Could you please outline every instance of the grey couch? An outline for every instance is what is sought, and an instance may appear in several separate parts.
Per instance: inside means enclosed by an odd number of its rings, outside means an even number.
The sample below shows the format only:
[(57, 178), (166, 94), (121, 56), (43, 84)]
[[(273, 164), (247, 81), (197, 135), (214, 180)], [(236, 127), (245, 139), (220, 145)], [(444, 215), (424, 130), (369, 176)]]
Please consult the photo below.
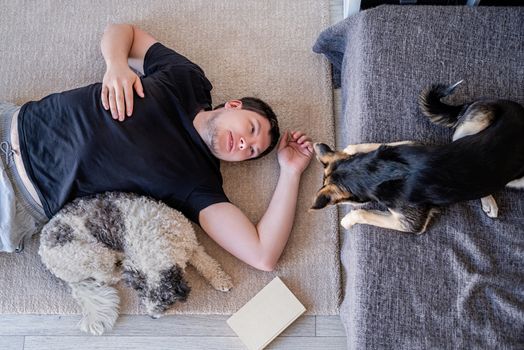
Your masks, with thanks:
[[(358, 224), (344, 233), (341, 252), (345, 281), (345, 295), (341, 310), (341, 317), (346, 328), (349, 349), (524, 349), (524, 191), (504, 190), (494, 194), (499, 206), (499, 218), (491, 219), (484, 214), (478, 201), (460, 203), (443, 209), (423, 235), (415, 236)], [(524, 103), (524, 8), (405, 6), (382, 6), (355, 15), (324, 31), (315, 44), (314, 51), (326, 55), (333, 65), (335, 75), (342, 79), (343, 113), (337, 124), (337, 148), (344, 148), (348, 143), (417, 140), (436, 144), (449, 142), (452, 131), (432, 124), (418, 111), (417, 94), (425, 87), (435, 82), (448, 83), (465, 80), (450, 101), (459, 103), (483, 96), (500, 97)], [(348, 209), (343, 207), (340, 214), (344, 215)]]

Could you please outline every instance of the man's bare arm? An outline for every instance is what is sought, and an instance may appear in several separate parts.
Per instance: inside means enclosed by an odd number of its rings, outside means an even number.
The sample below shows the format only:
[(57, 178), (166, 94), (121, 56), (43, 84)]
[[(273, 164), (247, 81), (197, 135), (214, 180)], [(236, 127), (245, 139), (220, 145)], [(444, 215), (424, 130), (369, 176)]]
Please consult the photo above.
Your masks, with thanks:
[(200, 212), (200, 224), (210, 237), (226, 250), (244, 262), (260, 270), (271, 271), (275, 268), (288, 240), (294, 220), (298, 187), (300, 179), (300, 175), (281, 174), (272, 199), (265, 214), (256, 226), (250, 221), (240, 209), (230, 203), (220, 203), (209, 206)]
[(209, 206), (200, 212), (199, 220), (202, 227), (212, 239), (236, 257), (255, 268), (266, 271), (273, 271), (285, 247), (292, 229), (295, 215), (300, 180), (302, 173), (309, 163), (312, 155), (312, 146), (308, 137), (300, 132), (289, 133), (290, 141), (286, 132), (279, 144), (280, 175), (273, 196), (265, 213), (256, 226), (244, 215), (240, 209), (230, 203), (220, 203)]

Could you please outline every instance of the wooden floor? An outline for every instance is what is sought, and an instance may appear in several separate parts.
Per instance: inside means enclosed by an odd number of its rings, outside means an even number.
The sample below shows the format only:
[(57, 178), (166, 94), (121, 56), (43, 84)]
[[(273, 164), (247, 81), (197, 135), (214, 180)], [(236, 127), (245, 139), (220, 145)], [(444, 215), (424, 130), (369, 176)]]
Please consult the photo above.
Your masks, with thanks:
[[(142, 349), (182, 349), (186, 350), (203, 349), (225, 349), (229, 350), (246, 349), (226, 323), (227, 316), (212, 315), (168, 316), (155, 320), (145, 316), (124, 315), (119, 318), (113, 330), (109, 333), (99, 337), (86, 335), (78, 330), (77, 326), (80, 316), (22, 315), (0, 315), (0, 350), (104, 350), (123, 349), (127, 350)], [(304, 350), (316, 349), (329, 350), (337, 350), (346, 349), (346, 335), (338, 316), (302, 316), (267, 347), (267, 349)], [(343, 18), (343, 0), (331, 0), (331, 23), (335, 23)], [(335, 95), (335, 111), (339, 110), (338, 91)]]
[[(168, 316), (155, 320), (145, 316), (121, 316), (111, 332), (102, 336), (89, 336), (80, 332), (76, 325), (80, 318), (79, 316), (1, 315), (0, 320), (0, 350), (38, 350), (123, 349), (128, 350), (141, 349), (182, 349), (186, 350), (203, 349), (224, 349), (231, 350), (246, 349), (226, 323), (227, 316), (212, 315)], [(304, 349), (338, 350), (346, 348), (346, 337), (338, 316), (303, 316), (293, 323), (289, 328), (270, 344), (266, 349)]]

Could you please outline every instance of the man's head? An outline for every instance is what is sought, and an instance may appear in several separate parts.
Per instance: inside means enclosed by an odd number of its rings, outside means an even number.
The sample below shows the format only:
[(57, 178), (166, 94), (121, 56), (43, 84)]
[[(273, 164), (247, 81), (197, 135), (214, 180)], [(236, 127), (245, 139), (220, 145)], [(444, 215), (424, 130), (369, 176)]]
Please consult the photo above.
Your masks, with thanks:
[(269, 153), (276, 145), (280, 136), (277, 118), (271, 107), (261, 100), (253, 97), (245, 97), (238, 100), (232, 100), (218, 106), (212, 111), (213, 115), (209, 118), (207, 128), (207, 136), (205, 140), (214, 155), (221, 160), (230, 161), (239, 161), (259, 158)]

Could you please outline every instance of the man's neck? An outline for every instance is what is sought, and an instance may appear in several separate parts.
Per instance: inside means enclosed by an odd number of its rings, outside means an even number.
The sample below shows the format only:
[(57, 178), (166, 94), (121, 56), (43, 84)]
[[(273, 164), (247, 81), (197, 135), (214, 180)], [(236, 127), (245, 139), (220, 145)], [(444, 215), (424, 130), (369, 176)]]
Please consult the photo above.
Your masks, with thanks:
[(195, 128), (197, 132), (202, 139), (205, 139), (206, 131), (207, 130), (206, 126), (207, 122), (213, 111), (209, 111), (201, 110), (201, 111), (197, 113), (197, 114), (193, 120), (193, 125)]
[(212, 147), (212, 136), (211, 134), (214, 130), (212, 126), (211, 127), (212, 121), (216, 115), (216, 110), (207, 111), (201, 110), (195, 117), (193, 120), (193, 125), (200, 137), (206, 145), (210, 151), (214, 154)]

